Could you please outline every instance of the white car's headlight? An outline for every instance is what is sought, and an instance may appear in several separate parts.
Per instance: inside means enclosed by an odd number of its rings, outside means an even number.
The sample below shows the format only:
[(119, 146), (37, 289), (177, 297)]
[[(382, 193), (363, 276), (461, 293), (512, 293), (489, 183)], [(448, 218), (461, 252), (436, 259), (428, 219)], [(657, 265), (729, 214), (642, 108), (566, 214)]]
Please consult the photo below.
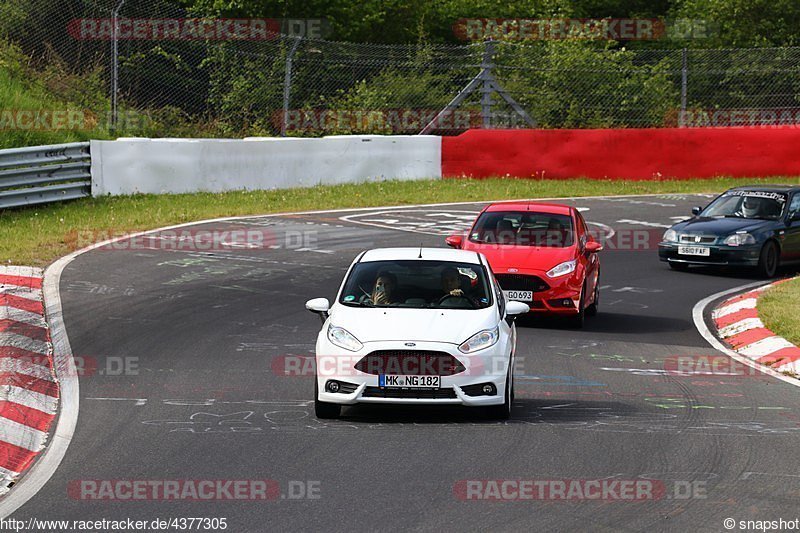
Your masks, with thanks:
[(330, 325), (327, 332), (327, 337), (330, 342), (337, 346), (353, 352), (359, 351), (363, 347), (362, 343), (349, 332), (343, 328)]
[(678, 240), (678, 234), (676, 231), (672, 229), (667, 229), (663, 236), (663, 241), (668, 242), (677, 242)]
[(565, 275), (573, 272), (576, 268), (577, 264), (577, 260), (572, 260), (561, 263), (550, 270), (545, 274), (550, 278), (553, 278)]
[(739, 246), (756, 244), (756, 240), (751, 234), (747, 233), (738, 233), (729, 236), (725, 239), (724, 244), (730, 246)]
[(477, 333), (461, 344), (458, 348), (462, 353), (472, 353), (489, 347), (497, 343), (499, 336), (499, 331), (498, 327), (492, 328), (494, 329), (481, 331)]

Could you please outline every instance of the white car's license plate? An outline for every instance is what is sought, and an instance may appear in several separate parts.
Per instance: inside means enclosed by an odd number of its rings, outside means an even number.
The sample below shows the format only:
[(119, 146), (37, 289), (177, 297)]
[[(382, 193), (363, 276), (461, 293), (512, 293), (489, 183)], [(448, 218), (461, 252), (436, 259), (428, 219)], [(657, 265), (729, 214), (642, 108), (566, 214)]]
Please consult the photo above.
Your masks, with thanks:
[(416, 388), (437, 389), (441, 387), (441, 376), (425, 375), (389, 375), (381, 374), (379, 377), (379, 386), (382, 388)]
[(531, 291), (507, 290), (503, 292), (508, 300), (527, 301), (533, 301), (533, 292)]
[(678, 253), (681, 255), (707, 256), (710, 256), (710, 248), (701, 246), (678, 246)]

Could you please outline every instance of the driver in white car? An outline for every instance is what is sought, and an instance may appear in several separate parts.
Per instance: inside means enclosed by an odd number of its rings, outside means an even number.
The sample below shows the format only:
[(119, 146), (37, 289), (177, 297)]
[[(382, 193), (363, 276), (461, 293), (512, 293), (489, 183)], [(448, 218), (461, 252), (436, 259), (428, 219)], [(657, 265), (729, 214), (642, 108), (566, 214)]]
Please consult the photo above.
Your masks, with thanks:
[(395, 290), (397, 286), (397, 279), (395, 275), (389, 272), (382, 272), (377, 275), (371, 298), (372, 303), (376, 305), (387, 305), (395, 303)]
[(442, 270), (441, 277), (442, 289), (446, 295), (463, 297), (464, 293), (461, 287), (461, 276), (456, 268), (449, 267)]

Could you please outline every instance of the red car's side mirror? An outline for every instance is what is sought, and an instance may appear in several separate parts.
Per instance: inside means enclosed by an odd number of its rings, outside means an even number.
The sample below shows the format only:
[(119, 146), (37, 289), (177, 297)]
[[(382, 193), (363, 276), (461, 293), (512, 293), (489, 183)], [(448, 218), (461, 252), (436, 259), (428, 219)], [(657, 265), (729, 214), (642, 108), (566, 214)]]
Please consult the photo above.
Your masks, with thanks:
[(590, 241), (586, 243), (585, 248), (587, 252), (592, 253), (596, 253), (602, 250), (603, 250), (603, 246), (599, 243), (595, 241)]
[(463, 241), (463, 235), (452, 235), (445, 238), (446, 244), (452, 248), (456, 248), (457, 249), (461, 248)]

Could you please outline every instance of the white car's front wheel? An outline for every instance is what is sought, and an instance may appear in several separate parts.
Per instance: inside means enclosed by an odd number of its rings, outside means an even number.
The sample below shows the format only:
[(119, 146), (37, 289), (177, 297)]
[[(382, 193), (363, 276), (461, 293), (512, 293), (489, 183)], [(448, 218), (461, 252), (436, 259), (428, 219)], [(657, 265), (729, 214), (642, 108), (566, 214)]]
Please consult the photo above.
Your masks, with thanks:
[(514, 393), (513, 392), (513, 380), (511, 379), (512, 365), (509, 363), (506, 379), (504, 397), (504, 403), (499, 405), (488, 407), (488, 413), (491, 418), (501, 420), (507, 420), (510, 418)]

